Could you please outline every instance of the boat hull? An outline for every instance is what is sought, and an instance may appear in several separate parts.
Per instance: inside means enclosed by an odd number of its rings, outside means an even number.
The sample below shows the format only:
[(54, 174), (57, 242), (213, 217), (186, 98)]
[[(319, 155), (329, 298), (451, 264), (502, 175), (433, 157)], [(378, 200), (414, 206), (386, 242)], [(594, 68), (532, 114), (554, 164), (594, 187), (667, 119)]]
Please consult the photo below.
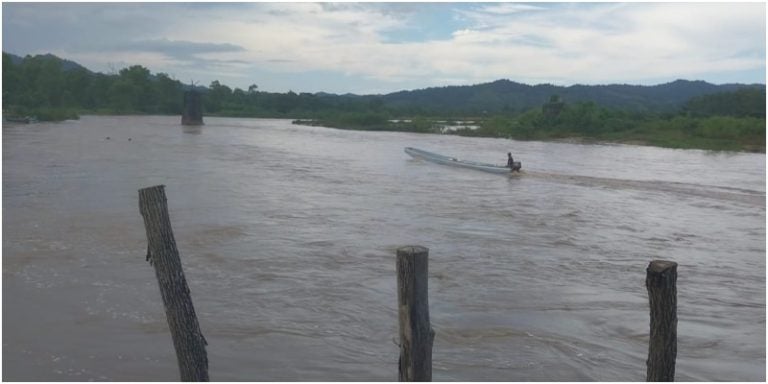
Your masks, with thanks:
[(513, 170), (519, 170), (521, 166), (520, 162), (515, 162), (514, 166), (511, 170), (509, 167), (491, 164), (477, 162), (457, 159), (457, 158), (442, 155), (410, 147), (406, 147), (404, 152), (415, 158), (419, 158), (436, 163), (456, 167), (472, 169), (491, 173), (502, 174), (510, 173)]

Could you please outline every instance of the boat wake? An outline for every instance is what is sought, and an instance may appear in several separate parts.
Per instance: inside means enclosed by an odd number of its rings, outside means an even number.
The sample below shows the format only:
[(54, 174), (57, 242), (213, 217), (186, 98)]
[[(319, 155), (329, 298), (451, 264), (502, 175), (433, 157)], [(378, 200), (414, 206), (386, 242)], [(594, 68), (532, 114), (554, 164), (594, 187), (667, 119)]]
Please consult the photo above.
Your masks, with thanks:
[(599, 187), (615, 189), (628, 189), (651, 192), (668, 193), (740, 202), (765, 208), (766, 204), (766, 192), (740, 188), (688, 183), (653, 180), (630, 180), (577, 175), (572, 175), (538, 172), (526, 172), (527, 176), (549, 181), (558, 182), (589, 187)]

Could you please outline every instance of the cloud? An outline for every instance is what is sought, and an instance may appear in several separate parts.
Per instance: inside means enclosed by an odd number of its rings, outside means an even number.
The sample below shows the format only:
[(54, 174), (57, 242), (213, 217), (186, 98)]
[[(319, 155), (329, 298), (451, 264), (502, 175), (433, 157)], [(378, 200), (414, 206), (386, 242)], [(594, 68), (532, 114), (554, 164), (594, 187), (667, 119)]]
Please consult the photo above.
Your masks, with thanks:
[(3, 5), (3, 44), (22, 54), (48, 51), (96, 66), (118, 59), (148, 66), (154, 71), (179, 72), (179, 76), (226, 77), (245, 86), (269, 74), (286, 81), (292, 77), (306, 81), (308, 72), (345, 79), (336, 89), (315, 89), (328, 91), (364, 93), (363, 85), (380, 89), (405, 89), (443, 85), (444, 78), (468, 85), (503, 78), (532, 83), (641, 83), (658, 79), (695, 78), (718, 81), (705, 76), (752, 73), (763, 73), (756, 81), (765, 81), (765, 3), (539, 3), (531, 4), (509, 3), (254, 3), (31, 4), (11, 3)]
[(504, 4), (457, 10), (460, 15), (469, 21), (468, 28), (455, 32), (449, 46), (432, 45), (430, 55), (436, 63), (437, 73), (448, 76), (464, 73), (468, 81), (504, 77), (549, 83), (553, 79), (568, 83), (641, 82), (646, 79), (670, 78), (698, 76), (727, 69), (732, 71), (765, 70), (765, 22), (762, 18), (766, 7), (762, 4), (638, 4), (545, 5), (521, 9)]
[(546, 9), (542, 6), (530, 4), (508, 3), (498, 3), (500, 4), (495, 4), (483, 6), (479, 11), (480, 12), (488, 14), (505, 15), (515, 14), (524, 12), (537, 11), (541, 11)]
[(282, 36), (279, 46), (261, 39), (257, 44), (261, 49), (291, 60), (291, 66), (281, 66), (281, 70), (337, 70), (379, 80), (396, 82), (421, 81), (425, 75), (461, 79), (468, 83), (487, 81), (499, 78), (511, 78), (539, 82), (595, 83), (618, 82), (641, 82), (646, 79), (689, 77), (726, 70), (739, 71), (764, 68), (765, 37), (764, 4), (596, 4), (538, 5), (504, 4), (482, 5), (467, 8), (446, 4), (467, 24), (445, 40), (389, 43), (383, 34), (418, 21), (407, 17), (396, 20), (387, 19), (379, 9), (354, 7), (314, 9), (311, 18), (306, 9), (292, 13), (288, 19), (264, 20), (260, 28), (266, 36)]
[(197, 55), (211, 53), (238, 52), (243, 52), (246, 50), (241, 46), (228, 43), (209, 43), (186, 41), (177, 41), (165, 39), (154, 39), (150, 40), (142, 40), (123, 42), (111, 45), (106, 49), (116, 51), (151, 52), (160, 53), (179, 60), (188, 60), (192, 59)]

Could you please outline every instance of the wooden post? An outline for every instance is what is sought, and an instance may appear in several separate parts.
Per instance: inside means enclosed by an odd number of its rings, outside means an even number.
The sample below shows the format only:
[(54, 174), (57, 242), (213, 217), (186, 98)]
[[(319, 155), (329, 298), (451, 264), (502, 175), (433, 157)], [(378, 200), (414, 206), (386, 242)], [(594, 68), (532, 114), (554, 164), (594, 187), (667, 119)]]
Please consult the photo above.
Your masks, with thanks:
[(205, 347), (207, 343), (200, 330), (187, 283), (184, 276), (179, 254), (172, 231), (163, 184), (139, 190), (139, 208), (144, 220), (148, 241), (147, 260), (154, 266), (162, 298), (178, 361), (182, 381), (209, 381), (207, 353)]
[(194, 90), (189, 90), (184, 92), (182, 118), (182, 125), (203, 125), (202, 104), (200, 93)]
[(399, 366), (399, 381), (432, 381), (432, 349), (434, 333), (430, 325), (428, 302), (428, 249), (421, 246), (408, 246), (397, 249), (397, 257), (396, 264), (398, 288), (399, 326), (400, 349)]
[(650, 304), (650, 336), (647, 366), (647, 381), (674, 381), (675, 365), (677, 346), (677, 324), (676, 295), (677, 263), (668, 261), (655, 260), (650, 263), (647, 269), (646, 285), (648, 292)]

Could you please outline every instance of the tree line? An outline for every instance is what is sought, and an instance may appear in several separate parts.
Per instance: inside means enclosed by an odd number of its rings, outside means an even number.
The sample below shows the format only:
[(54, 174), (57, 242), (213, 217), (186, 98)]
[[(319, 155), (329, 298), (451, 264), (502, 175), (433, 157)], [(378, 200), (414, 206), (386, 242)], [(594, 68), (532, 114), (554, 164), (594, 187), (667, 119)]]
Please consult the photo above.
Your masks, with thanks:
[[(463, 110), (442, 108), (434, 104), (406, 103), (401, 96), (415, 97), (422, 94), (414, 92), (367, 96), (297, 93), (272, 93), (259, 91), (255, 83), (246, 90), (235, 88), (214, 81), (207, 87), (194, 87), (203, 94), (204, 114), (210, 116), (296, 118), (302, 123), (348, 129), (387, 130), (442, 133), (438, 120), (467, 118), (476, 121), (480, 128), (453, 130), (452, 134), (536, 140), (572, 137), (597, 140), (632, 141), (671, 147), (765, 151), (765, 88), (745, 87), (729, 91), (693, 97), (679, 107), (657, 110), (609, 107), (590, 101), (570, 101), (555, 95), (533, 107), (513, 107), (488, 102), (490, 111), (479, 108)], [(18, 60), (3, 52), (3, 115), (36, 116), (41, 120), (59, 120), (75, 118), (80, 114), (151, 114), (180, 115), (182, 108), (183, 92), (193, 86), (181, 82), (164, 73), (153, 74), (145, 67), (138, 65), (129, 66), (111, 74), (94, 73), (80, 66), (65, 67), (62, 60), (51, 55), (28, 57)], [(522, 85), (495, 81), (492, 86), (499, 88)], [(468, 92), (468, 87), (459, 87), (460, 92)], [(430, 95), (438, 95), (437, 90), (428, 90)]]
[(756, 100), (762, 98), (762, 113), (759, 108), (745, 110), (743, 105), (733, 104), (735, 108), (724, 110), (721, 103), (711, 110), (700, 106), (712, 103), (710, 99), (721, 100), (739, 100), (746, 95), (741, 91), (705, 96), (689, 101), (677, 113), (650, 113), (626, 111), (602, 107), (592, 102), (566, 103), (558, 114), (548, 114), (545, 108), (533, 109), (514, 117), (496, 116), (483, 120), (479, 129), (456, 131), (459, 135), (504, 137), (523, 140), (539, 140), (577, 138), (592, 141), (627, 142), (674, 148), (694, 148), (716, 150), (742, 150), (765, 153), (766, 128), (765, 111), (765, 92), (752, 95)]
[(139, 65), (127, 67), (114, 74), (93, 73), (82, 67), (64, 69), (61, 60), (52, 56), (28, 56), (20, 63), (14, 63), (10, 55), (3, 53), (3, 108), (5, 113), (20, 115), (35, 115), (43, 120), (59, 120), (76, 117), (82, 112), (126, 114), (132, 113), (155, 114), (176, 114), (181, 112), (182, 83), (163, 73), (151, 75), (149, 70)]
[(195, 88), (203, 94), (204, 114), (211, 115), (242, 117), (312, 117), (324, 116), (342, 111), (362, 111), (370, 108), (370, 101), (351, 97), (290, 92), (284, 93), (260, 92), (254, 83), (247, 90), (232, 88), (214, 80), (207, 88), (185, 84), (165, 73), (152, 74), (148, 69), (140, 65), (126, 67), (113, 74), (94, 73), (82, 67), (64, 68), (62, 60), (51, 55), (28, 56), (21, 60), (14, 60), (12, 56), (3, 51), (3, 112), (10, 115), (36, 115), (43, 120), (62, 120), (86, 113), (105, 114), (158, 114), (172, 115), (181, 114), (184, 90)]

